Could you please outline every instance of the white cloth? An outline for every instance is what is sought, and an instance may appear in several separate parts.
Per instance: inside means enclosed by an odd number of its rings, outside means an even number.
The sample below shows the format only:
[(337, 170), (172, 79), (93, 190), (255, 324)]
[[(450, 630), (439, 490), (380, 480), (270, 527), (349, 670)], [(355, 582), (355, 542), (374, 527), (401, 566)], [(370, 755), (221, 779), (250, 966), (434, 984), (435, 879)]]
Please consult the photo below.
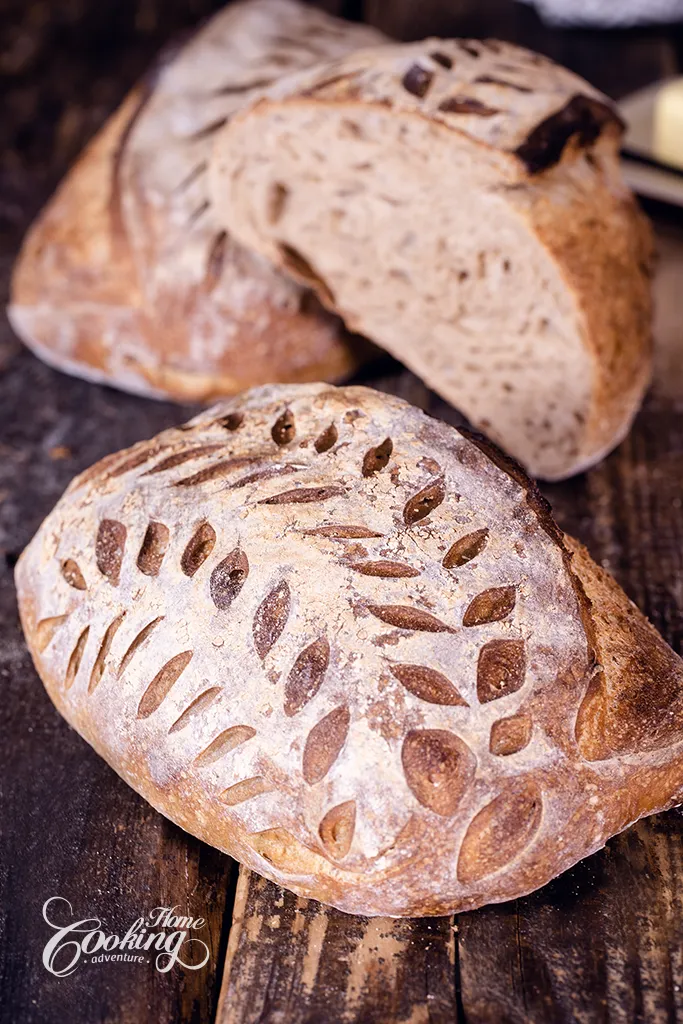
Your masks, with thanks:
[(554, 25), (578, 25), (613, 28), (639, 24), (683, 21), (683, 0), (522, 0), (535, 6), (543, 19)]

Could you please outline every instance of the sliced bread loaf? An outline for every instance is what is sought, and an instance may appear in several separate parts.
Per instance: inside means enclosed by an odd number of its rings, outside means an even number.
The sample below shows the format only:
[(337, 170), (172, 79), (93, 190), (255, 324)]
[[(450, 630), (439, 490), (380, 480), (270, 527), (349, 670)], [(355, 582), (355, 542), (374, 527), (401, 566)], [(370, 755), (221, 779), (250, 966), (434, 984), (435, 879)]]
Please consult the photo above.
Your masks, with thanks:
[(618, 155), (622, 126), (608, 100), (576, 75), (533, 53), (499, 41), (433, 40), (359, 52), (340, 61), (283, 79), (216, 135), (210, 183), (218, 219), (244, 243), (313, 288), (328, 307), (339, 312), (349, 325), (392, 352), (535, 474), (550, 479), (572, 475), (602, 457), (626, 434), (649, 379), (651, 355), (650, 230), (619, 174)]

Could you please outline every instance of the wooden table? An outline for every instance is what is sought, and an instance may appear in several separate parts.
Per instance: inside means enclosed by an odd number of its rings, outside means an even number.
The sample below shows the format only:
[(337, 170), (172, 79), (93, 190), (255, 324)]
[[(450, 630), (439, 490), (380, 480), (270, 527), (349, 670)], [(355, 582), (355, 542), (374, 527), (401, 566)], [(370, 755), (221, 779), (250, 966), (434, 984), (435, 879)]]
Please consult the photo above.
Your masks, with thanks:
[[(679, 811), (649, 819), (609, 843), (608, 847), (531, 897), (457, 917), (399, 921), (350, 917), (298, 898), (246, 871), (165, 821), (128, 788), (55, 713), (32, 668), (18, 625), (12, 576), (15, 559), (73, 475), (103, 455), (186, 418), (190, 410), (135, 398), (62, 376), (27, 354), (4, 323), (0, 327), (0, 882), (0, 1020), (18, 1024), (162, 1024), (166, 1022), (308, 1024), (466, 1021), (470, 1024), (683, 1021), (683, 860)], [(10, 268), (24, 229), (79, 150), (126, 91), (164, 39), (218, 6), (211, 0), (0, 0), (0, 77), (4, 94), (0, 124), (0, 277), (5, 297)], [(683, 219), (660, 207), (654, 211), (659, 241), (657, 371), (654, 387), (630, 437), (603, 464), (571, 482), (545, 488), (562, 526), (578, 535), (679, 651), (683, 648)], [(325, 7), (368, 20), (403, 39), (431, 33), (494, 35), (528, 44), (570, 65), (616, 97), (683, 66), (683, 31), (655, 30), (619, 33), (553, 32), (543, 27), (531, 9), (508, 0), (372, 0), (344, 3), (329, 2)], [(151, 964), (82, 965), (68, 978), (55, 978), (42, 967), (42, 951), (50, 933), (40, 914), (45, 899), (57, 895), (70, 899), (76, 915), (100, 917), (108, 932), (118, 932), (155, 905), (170, 905), (207, 920), (202, 935), (212, 953), (206, 969), (157, 972)], [(365, 381), (402, 395), (442, 417), (454, 413), (389, 359), (364, 374)]]

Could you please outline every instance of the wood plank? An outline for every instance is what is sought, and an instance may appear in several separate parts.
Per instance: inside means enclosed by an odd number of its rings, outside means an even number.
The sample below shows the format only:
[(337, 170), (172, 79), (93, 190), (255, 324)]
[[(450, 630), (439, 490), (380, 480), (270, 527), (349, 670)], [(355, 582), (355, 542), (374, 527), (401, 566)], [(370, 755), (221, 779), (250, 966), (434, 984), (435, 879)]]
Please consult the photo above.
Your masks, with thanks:
[(681, 944), (682, 938), (680, 880), (683, 867), (680, 840), (680, 815), (674, 812), (640, 824), (609, 843), (609, 847), (534, 895), (501, 907), (490, 907), (459, 918), (462, 998), (468, 1024), (488, 1024), (492, 1021), (529, 1022), (555, 1021), (582, 1024), (645, 1022), (649, 1024), (680, 1019), (683, 1015)]
[[(54, 373), (21, 349), (4, 319), (0, 327), (0, 709), (0, 812), (3, 828), (0, 886), (3, 940), (0, 944), (0, 1016), (4, 1020), (129, 1023), (144, 1020), (209, 1020), (214, 1013), (225, 942), (224, 911), (232, 896), (233, 862), (167, 823), (123, 784), (55, 713), (32, 667), (18, 625), (12, 575), (15, 558), (74, 474), (107, 452), (151, 434), (184, 415), (177, 407), (135, 399)], [(115, 0), (77, 5), (67, 12), (58, 0), (25, 3), (3, 0), (3, 117), (0, 126), (0, 218), (3, 230), (0, 252), (0, 300), (6, 301), (12, 261), (27, 225), (69, 164), (169, 36), (220, 5), (216, 0), (149, 0), (122, 4)], [(42, 949), (52, 933), (40, 914), (43, 902), (53, 895), (69, 899), (75, 914), (100, 917), (107, 931), (123, 932), (138, 916), (166, 903), (208, 920), (201, 937), (210, 945), (211, 959), (205, 970), (158, 973), (153, 964), (80, 965), (68, 979), (53, 978), (41, 964)]]
[(313, 1021), (341, 1024), (357, 1021), (366, 1024), (386, 1024), (391, 1021), (439, 1024), (458, 1020), (455, 975), (455, 941), (451, 918), (427, 918), (415, 921), (350, 916), (312, 901), (303, 900), (241, 867), (219, 1009), (216, 1024), (273, 1024), (280, 1021), (296, 1024)]

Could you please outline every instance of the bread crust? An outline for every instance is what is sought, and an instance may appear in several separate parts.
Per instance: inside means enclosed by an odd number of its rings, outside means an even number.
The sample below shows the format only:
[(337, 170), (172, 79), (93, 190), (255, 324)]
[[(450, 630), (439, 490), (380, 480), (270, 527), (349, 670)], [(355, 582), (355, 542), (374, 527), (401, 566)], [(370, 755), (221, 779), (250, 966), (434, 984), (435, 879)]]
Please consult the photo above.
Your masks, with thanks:
[(683, 663), (579, 544), (563, 535), (531, 480), (489, 444), (435, 421), (400, 400), (365, 389), (318, 385), (257, 388), (149, 441), (109, 457), (75, 480), (17, 563), (16, 576), (22, 625), (39, 674), (59, 711), (135, 790), (177, 824), (281, 885), (355, 914), (406, 916), (452, 913), (520, 896), (541, 886), (640, 817), (679, 803), (683, 786)]
[(594, 156), (600, 167), (599, 175), (585, 174), (585, 168), (574, 168), (575, 178), (582, 179), (572, 202), (564, 202), (559, 220), (551, 192), (534, 202), (531, 217), (533, 228), (559, 267), (583, 319), (585, 341), (592, 360), (594, 375), (593, 395), (580, 450), (571, 472), (580, 472), (604, 458), (627, 435), (652, 379), (653, 325), (652, 277), (654, 264), (654, 242), (651, 224), (621, 180), (618, 165), (619, 137), (605, 139)]
[[(496, 40), (429, 40), (352, 54), (343, 60), (284, 78), (259, 98), (216, 137), (211, 172), (211, 190), (222, 220), (245, 242), (298, 279), (317, 289), (320, 300), (343, 316), (348, 324), (389, 348), (446, 399), (456, 404), (536, 475), (555, 480), (577, 473), (598, 461), (625, 437), (652, 376), (652, 237), (650, 226), (622, 179), (619, 168), (619, 149), (623, 126), (609, 100), (576, 75), (531, 52)], [(286, 236), (285, 224), (264, 224), (258, 185), (243, 184), (251, 157), (246, 137), (270, 117), (283, 135), (292, 112), (310, 112), (332, 109), (352, 123), (377, 126), (396, 117), (406, 126), (427, 121), (434, 145), (451, 146), (477, 168), (480, 189), (505, 201), (509, 213), (547, 260), (563, 292), (563, 308), (553, 312), (577, 337), (586, 355), (590, 379), (586, 407), (574, 410), (576, 440), (568, 451), (537, 452), (528, 442), (515, 444), (496, 424), (496, 409), (481, 411), (451, 383), (442, 366), (449, 361), (447, 350), (432, 358), (401, 329), (399, 312), (391, 329), (373, 330), (355, 304), (363, 296), (336, 302), (334, 282), (322, 282), (287, 258), (277, 238)], [(277, 154), (277, 131), (272, 130), (257, 156), (262, 167)], [(368, 273), (380, 280), (387, 267), (368, 264)], [(313, 250), (304, 255), (316, 269), (320, 265)], [(450, 294), (459, 292), (458, 275), (454, 273)], [(230, 191), (239, 178), (239, 195)], [(327, 242), (321, 227), (320, 247)]]
[(14, 271), (9, 316), (16, 331), (39, 356), (59, 369), (141, 394), (185, 401), (214, 399), (269, 380), (286, 382), (344, 378), (367, 356), (368, 346), (345, 331), (339, 320), (321, 307), (312, 294), (233, 241), (215, 220), (206, 188), (206, 168), (213, 134), (256, 90), (284, 72), (381, 40), (380, 34), (365, 26), (350, 25), (292, 0), (254, 0), (222, 10), (181, 47), (168, 48), (87, 148), (29, 232)]

